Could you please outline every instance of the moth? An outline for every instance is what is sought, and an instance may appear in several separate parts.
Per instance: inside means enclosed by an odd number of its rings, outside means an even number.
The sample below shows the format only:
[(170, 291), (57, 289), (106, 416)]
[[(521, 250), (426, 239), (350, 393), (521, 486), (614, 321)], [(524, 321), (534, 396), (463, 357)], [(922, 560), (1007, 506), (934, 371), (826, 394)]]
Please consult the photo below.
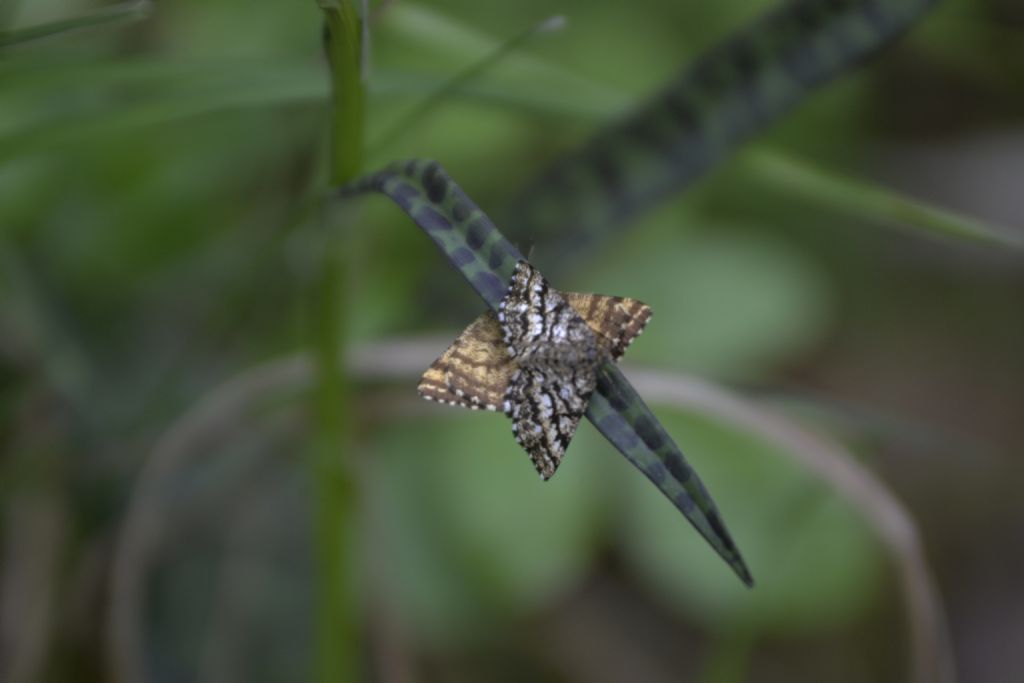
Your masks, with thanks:
[(606, 361), (617, 361), (650, 320), (651, 310), (646, 304), (630, 298), (556, 291), (530, 263), (520, 260), (517, 264), (497, 314), (490, 311), (475, 319), (424, 373), (417, 389), (422, 398), (446, 404), (502, 412), (512, 419), (515, 438), (528, 454), (543, 481), (551, 477), (557, 469), (596, 387), (598, 367)]

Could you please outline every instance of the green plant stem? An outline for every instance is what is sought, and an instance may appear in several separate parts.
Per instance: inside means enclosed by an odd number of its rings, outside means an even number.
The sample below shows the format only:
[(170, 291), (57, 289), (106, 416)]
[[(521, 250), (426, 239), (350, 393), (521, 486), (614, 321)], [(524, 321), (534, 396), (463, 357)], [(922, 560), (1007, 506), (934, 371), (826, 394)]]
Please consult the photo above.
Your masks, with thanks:
[(364, 104), (365, 97), (361, 66), (361, 24), (352, 0), (339, 0), (332, 2), (320, 1), (326, 20), (325, 46), (332, 77), (331, 99), (332, 105), (331, 136), (330, 184), (334, 186), (344, 184), (358, 175), (362, 166), (363, 150)]
[[(326, 208), (311, 296), (313, 346), (318, 374), (313, 398), (316, 431), (312, 446), (311, 471), (314, 488), (314, 538), (317, 563), (317, 602), (314, 680), (324, 683), (345, 683), (359, 679), (358, 610), (354, 597), (351, 554), (356, 501), (346, 459), (353, 451), (350, 390), (348, 378), (339, 362), (346, 339), (343, 314), (346, 284), (349, 274), (345, 233), (342, 226), (333, 224)], [(346, 182), (358, 174), (362, 163), (364, 91), (360, 72), (361, 38), (360, 19), (351, 0), (319, 3), (325, 15), (325, 47), (331, 75), (331, 95), (329, 181), (332, 186)]]

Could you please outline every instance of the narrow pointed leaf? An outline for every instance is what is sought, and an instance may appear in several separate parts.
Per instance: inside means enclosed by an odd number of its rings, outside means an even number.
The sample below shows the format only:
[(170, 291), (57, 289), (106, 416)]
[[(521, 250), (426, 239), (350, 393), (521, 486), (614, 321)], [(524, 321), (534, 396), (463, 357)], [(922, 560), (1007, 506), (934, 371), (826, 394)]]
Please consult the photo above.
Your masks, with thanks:
[(531, 26), (498, 45), (493, 51), (450, 78), (442, 82), (415, 106), (389, 127), (385, 133), (378, 135), (371, 147), (372, 153), (377, 155), (424, 122), (431, 111), (458, 92), (465, 85), (479, 79), (492, 68), (524, 45), (531, 39), (563, 28), (565, 21), (564, 17), (556, 15)]
[[(500, 232), (494, 224), (451, 179), (435, 161), (414, 160), (395, 165), (340, 189), (337, 194), (344, 197), (369, 191), (381, 192), (398, 204), (429, 236), (492, 309), (496, 310), (504, 295), (515, 265), (523, 256)], [(752, 578), (729, 534), (712, 499), (678, 447), (617, 367), (609, 362), (601, 369), (597, 388), (590, 401), (587, 416), (600, 432), (663, 492), (747, 585), (752, 585)]]
[(0, 48), (8, 47), (70, 32), (111, 23), (119, 23), (140, 20), (148, 17), (151, 11), (151, 3), (147, 0), (137, 0), (104, 7), (85, 15), (8, 31), (0, 31)]
[[(401, 43), (419, 47), (439, 60), (449, 64), (448, 69), (460, 70), (462, 65), (479, 63), (501, 49), (506, 40), (466, 24), (434, 7), (407, 1), (392, 4), (380, 28), (390, 34)], [(504, 55), (498, 68), (489, 71), (486, 82), (501, 88), (513, 88), (524, 91), (531, 100), (535, 97), (564, 97), (606, 115), (613, 111), (619, 111), (628, 103), (615, 88), (581, 75), (574, 70), (526, 51), (518, 50)], [(422, 69), (418, 69), (415, 76), (423, 76)]]
[(742, 152), (741, 159), (744, 169), (756, 175), (758, 181), (782, 191), (831, 208), (869, 219), (917, 228), (932, 234), (1024, 251), (1024, 231), (1014, 231), (1002, 226), (990, 224), (913, 198), (862, 179), (851, 177), (810, 164), (797, 157), (763, 149), (755, 149)]
[(692, 183), (737, 146), (779, 118), (818, 87), (850, 69), (908, 29), (937, 0), (795, 0), (763, 15), (731, 38), (712, 47), (653, 98), (620, 121), (599, 131), (584, 147), (561, 160), (527, 187), (510, 211), (510, 223), (519, 234), (545, 240), (556, 259), (578, 252), (580, 244), (615, 229)]

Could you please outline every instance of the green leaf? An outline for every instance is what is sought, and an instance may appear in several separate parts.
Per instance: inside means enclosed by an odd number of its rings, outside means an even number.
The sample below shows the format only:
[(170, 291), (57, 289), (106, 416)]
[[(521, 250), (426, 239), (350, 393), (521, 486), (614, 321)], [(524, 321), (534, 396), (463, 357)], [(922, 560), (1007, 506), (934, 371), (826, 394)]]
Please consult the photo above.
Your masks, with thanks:
[(579, 254), (582, 240), (592, 241), (618, 228), (695, 181), (737, 146), (772, 123), (818, 87), (840, 75), (901, 34), (934, 4), (935, 0), (855, 0), (844, 2), (825, 0), (799, 0), (765, 14), (726, 41), (713, 46), (651, 100), (620, 121), (599, 131), (583, 148), (561, 160), (529, 185), (513, 206), (510, 223), (515, 227), (514, 235), (529, 234), (532, 240), (543, 235), (557, 259)]
[[(22, 155), (86, 142), (96, 138), (161, 125), (218, 112), (326, 102), (329, 94), (322, 67), (305, 63), (251, 60), (232, 62), (180, 63), (150, 60), (80, 64), (46, 62), (39, 64), (15, 60), (0, 63), (0, 78), (6, 85), (0, 96), (0, 161)], [(602, 119), (609, 110), (572, 90), (556, 87), (540, 90), (496, 84), (489, 80), (458, 83), (446, 96), (498, 106), (585, 119)], [(447, 78), (390, 70), (377, 71), (368, 86), (371, 95), (382, 101), (378, 109), (389, 108), (398, 97), (425, 96), (446, 87)], [(44, 105), (55, 89), (67, 94), (67, 100), (58, 110)], [(374, 118), (365, 123), (376, 131), (374, 137), (381, 139), (382, 125)]]
[(757, 177), (759, 182), (769, 184), (781, 191), (797, 195), (805, 199), (857, 215), (903, 226), (912, 226), (933, 234), (1000, 246), (1019, 250), (1024, 249), (1024, 233), (1016, 234), (1003, 228), (927, 204), (865, 181), (821, 169), (792, 156), (762, 149), (744, 152), (740, 160), (742, 166)]
[(465, 85), (476, 80), (524, 45), (531, 39), (540, 35), (561, 30), (565, 23), (564, 17), (556, 15), (530, 27), (498, 45), (492, 52), (441, 83), (422, 100), (377, 138), (372, 146), (372, 154), (377, 154), (414, 128), (435, 108)]
[[(197, 66), (152, 62), (127, 65), (98, 64), (85, 67), (46, 65), (22, 73), (17, 92), (3, 92), (5, 110), (0, 122), (0, 161), (23, 154), (49, 150), (106, 136), (121, 137), (125, 132), (237, 107), (260, 106), (326, 98), (328, 91), (322, 71), (296, 65), (226, 64)], [(66, 93), (70, 104), (57, 109), (37, 106), (35, 98), (45, 102), (56, 86)], [(11, 75), (15, 69), (7, 70), (0, 62), (0, 75)]]
[[(0, 103), (0, 159), (86, 141), (99, 137), (230, 109), (257, 108), (324, 101), (328, 93), (320, 66), (303, 63), (246, 61), (242, 62), (178, 63), (146, 60), (82, 63), (31, 63), (24, 60), (0, 61), (0, 77), (6, 84)], [(388, 69), (376, 71), (370, 87), (378, 99), (396, 100), (398, 96), (423, 95), (436, 102), (436, 94), (579, 120), (604, 122), (610, 113), (624, 109), (629, 99), (622, 91), (600, 85), (535, 56), (513, 52), (509, 54), (505, 43), (424, 7), (404, 3), (391, 9), (383, 29), (404, 40), (422, 41), (431, 51), (444, 51), (477, 66), (490, 55), (503, 54), (499, 70), (515, 72), (514, 80), (489, 70), (487, 80), (462, 80)], [(990, 225), (878, 186), (869, 181), (818, 168), (788, 154), (762, 148), (743, 153), (738, 167), (775, 190), (870, 219), (918, 228), (929, 233), (1016, 248), (1024, 247), (1024, 239), (1003, 227)], [(69, 94), (60, 108), (47, 115), (39, 105), (25, 107), (26, 97), (47, 98), (57, 88)], [(103, 9), (96, 15), (109, 18), (141, 11), (142, 3), (125, 3)], [(586, 221), (606, 221), (605, 208), (597, 201)], [(367, 123), (380, 135), (383, 126), (376, 117)], [(555, 254), (557, 244), (545, 249)]]
[[(650, 305), (656, 316), (657, 334), (643, 336), (631, 348), (627, 361), (665, 368), (685, 369), (723, 380), (748, 382), (819, 345), (828, 326), (830, 309), (828, 280), (820, 266), (792, 246), (760, 235), (758, 229), (740, 224), (711, 222), (706, 217), (675, 210), (663, 220), (650, 221), (626, 240), (617, 241), (614, 250), (603, 250), (574, 276), (571, 289), (582, 291), (626, 292)], [(701, 226), (698, 230), (680, 229), (681, 224)]]
[(372, 544), (383, 547), (387, 562), (381, 564), (379, 582), (390, 587), (387, 597), (427, 643), (444, 644), (481, 636), (481, 628), (507, 617), (526, 618), (549, 605), (581, 582), (591, 564), (608, 502), (599, 485), (603, 482), (586, 457), (569, 457), (562, 467), (576, 471), (540, 486), (525, 454), (511, 438), (494, 439), (496, 433), (508, 434), (507, 422), (502, 416), (437, 409), (436, 419), (395, 424), (371, 438), (372, 457), (366, 459), (373, 474), (365, 479), (373, 487), (363, 498), (376, 521)]
[(149, 0), (135, 0), (109, 6), (82, 16), (8, 31), (0, 31), (0, 49), (17, 45), (73, 31), (107, 24), (137, 21), (147, 18), (151, 12), (152, 4)]
[(488, 82), (502, 91), (529, 100), (540, 98), (575, 111), (601, 112), (605, 116), (623, 110), (630, 100), (615, 89), (580, 75), (573, 70), (520, 50), (509, 52), (502, 49), (507, 41), (465, 24), (425, 5), (403, 1), (393, 5), (380, 25), (378, 39), (386, 44), (389, 40), (397, 43), (394, 53), (403, 56), (399, 64), (383, 64), (382, 73), (408, 69), (414, 63), (418, 71), (412, 77), (424, 77), (422, 62), (431, 63), (431, 70), (440, 73), (457, 73), (486, 61), (497, 52), (505, 52), (500, 62), (488, 68)]
[[(451, 179), (435, 161), (411, 160), (393, 166), (340, 189), (337, 194), (341, 198), (369, 191), (381, 192), (390, 198), (422, 228), (491, 308), (496, 310), (505, 293), (515, 265), (523, 256), (500, 232), (494, 224)], [(597, 388), (590, 401), (587, 417), (602, 434), (664, 493), (745, 583), (752, 586), (752, 578), (731, 538), (712, 499), (678, 447), (616, 366), (609, 362), (600, 369)]]
[[(743, 625), (754, 632), (787, 636), (804, 635), (849, 624), (873, 605), (883, 573), (882, 548), (857, 510), (823, 486), (813, 475), (761, 439), (736, 431), (735, 427), (708, 418), (671, 411), (664, 416), (667, 424), (692, 444), (695, 462), (714, 485), (717, 495), (725, 507), (740, 513), (734, 529), (759, 577), (757, 592), (740, 591), (733, 581), (724, 581), (716, 566), (699, 553), (692, 537), (672, 544), (661, 542), (676, 521), (631, 482), (627, 487), (621, 541), (632, 569), (664, 598), (668, 605), (714, 631)], [(716, 457), (715, 453), (729, 453), (729, 458)]]

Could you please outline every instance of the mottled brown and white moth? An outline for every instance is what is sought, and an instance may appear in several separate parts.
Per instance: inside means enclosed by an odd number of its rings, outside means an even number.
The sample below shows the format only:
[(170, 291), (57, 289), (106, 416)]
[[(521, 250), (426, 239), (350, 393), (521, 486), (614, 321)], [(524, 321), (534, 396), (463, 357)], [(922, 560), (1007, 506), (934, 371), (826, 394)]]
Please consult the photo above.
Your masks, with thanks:
[(526, 261), (518, 262), (497, 314), (489, 311), (476, 319), (424, 373), (417, 390), (428, 400), (475, 409), (500, 410), (512, 419), (515, 437), (531, 458), (542, 479), (549, 479), (558, 467), (596, 386), (598, 368), (604, 361), (617, 361), (646, 325), (652, 313), (647, 305), (633, 299), (592, 294), (560, 292), (550, 287), (541, 274)]

